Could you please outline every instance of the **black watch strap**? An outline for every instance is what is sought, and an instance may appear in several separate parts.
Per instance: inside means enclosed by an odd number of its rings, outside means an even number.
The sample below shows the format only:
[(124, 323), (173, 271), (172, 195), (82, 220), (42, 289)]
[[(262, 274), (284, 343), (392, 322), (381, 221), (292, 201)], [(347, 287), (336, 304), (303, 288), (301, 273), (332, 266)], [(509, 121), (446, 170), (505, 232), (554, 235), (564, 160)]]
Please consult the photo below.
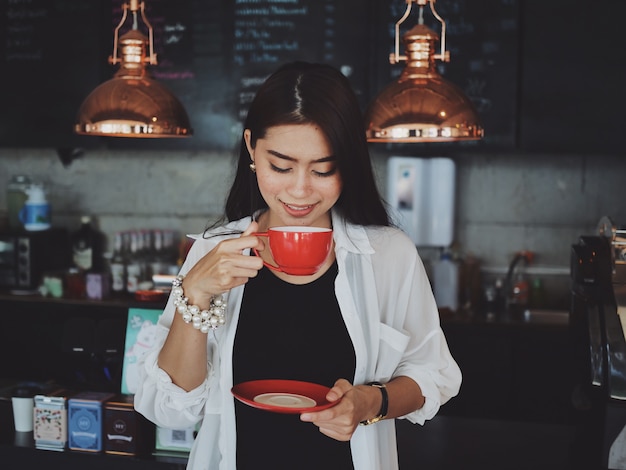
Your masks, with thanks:
[(382, 395), (382, 399), (381, 408), (377, 416), (373, 418), (360, 422), (361, 425), (368, 425), (373, 424), (384, 419), (387, 415), (388, 411), (388, 394), (385, 385), (379, 382), (373, 381), (375, 382), (369, 382), (367, 385), (379, 388)]

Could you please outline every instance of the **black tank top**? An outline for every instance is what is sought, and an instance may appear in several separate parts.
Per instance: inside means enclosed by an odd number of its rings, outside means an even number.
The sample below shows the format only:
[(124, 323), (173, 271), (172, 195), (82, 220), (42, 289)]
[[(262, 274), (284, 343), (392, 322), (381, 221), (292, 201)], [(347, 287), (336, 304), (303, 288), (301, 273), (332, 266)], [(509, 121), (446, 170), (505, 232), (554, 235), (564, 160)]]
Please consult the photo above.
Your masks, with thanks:
[[(296, 285), (285, 282), (264, 268), (246, 284), (234, 345), (233, 360), (233, 383), (263, 379), (287, 379), (311, 382), (332, 387), (337, 378), (345, 378), (352, 383), (356, 362), (353, 345), (345, 327), (334, 292), (334, 282), (337, 275), (336, 263), (318, 279), (308, 284)], [(285, 414), (256, 409), (235, 400), (237, 435), (237, 470), (268, 468), (275, 470), (286, 469), (353, 469), (349, 442), (337, 441), (321, 433), (315, 424), (300, 422), (298, 414)]]

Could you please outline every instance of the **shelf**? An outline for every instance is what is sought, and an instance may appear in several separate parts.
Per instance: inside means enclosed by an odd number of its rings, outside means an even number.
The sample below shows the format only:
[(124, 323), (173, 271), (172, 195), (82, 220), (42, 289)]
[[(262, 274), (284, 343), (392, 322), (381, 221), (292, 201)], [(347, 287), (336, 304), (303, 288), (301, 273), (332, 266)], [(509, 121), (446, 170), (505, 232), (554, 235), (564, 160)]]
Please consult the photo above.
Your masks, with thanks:
[(0, 302), (20, 302), (34, 304), (63, 305), (75, 305), (91, 307), (131, 308), (129, 307), (142, 308), (154, 308), (161, 309), (165, 307), (165, 302), (144, 302), (135, 300), (132, 296), (117, 298), (101, 299), (103, 300), (60, 298), (46, 297), (36, 294), (21, 295), (12, 293), (7, 291), (0, 291)]

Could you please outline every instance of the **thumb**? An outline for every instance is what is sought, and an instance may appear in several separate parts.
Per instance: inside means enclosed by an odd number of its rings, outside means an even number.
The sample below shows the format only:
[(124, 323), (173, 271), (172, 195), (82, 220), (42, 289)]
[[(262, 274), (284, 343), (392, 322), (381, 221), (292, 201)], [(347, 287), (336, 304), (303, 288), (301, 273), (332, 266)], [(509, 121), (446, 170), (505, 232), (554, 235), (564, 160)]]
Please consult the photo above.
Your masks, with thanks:
[(335, 401), (344, 396), (349, 390), (353, 388), (351, 383), (344, 379), (338, 379), (333, 386), (329, 391), (325, 397), (330, 401)]

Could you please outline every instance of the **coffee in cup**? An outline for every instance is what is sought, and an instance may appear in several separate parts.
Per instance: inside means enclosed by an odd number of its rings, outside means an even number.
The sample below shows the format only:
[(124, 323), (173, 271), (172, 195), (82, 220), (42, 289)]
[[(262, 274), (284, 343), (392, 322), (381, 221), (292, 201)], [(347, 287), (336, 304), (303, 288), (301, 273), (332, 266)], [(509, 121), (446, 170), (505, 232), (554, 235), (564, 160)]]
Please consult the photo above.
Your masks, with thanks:
[[(276, 265), (264, 261), (264, 265), (276, 271), (291, 275), (313, 275), (322, 267), (327, 258), (332, 246), (332, 229), (319, 227), (297, 226), (281, 226), (269, 228), (267, 232), (258, 232), (251, 235), (268, 238), (270, 252)], [(254, 249), (255, 254), (259, 255), (258, 250)]]

